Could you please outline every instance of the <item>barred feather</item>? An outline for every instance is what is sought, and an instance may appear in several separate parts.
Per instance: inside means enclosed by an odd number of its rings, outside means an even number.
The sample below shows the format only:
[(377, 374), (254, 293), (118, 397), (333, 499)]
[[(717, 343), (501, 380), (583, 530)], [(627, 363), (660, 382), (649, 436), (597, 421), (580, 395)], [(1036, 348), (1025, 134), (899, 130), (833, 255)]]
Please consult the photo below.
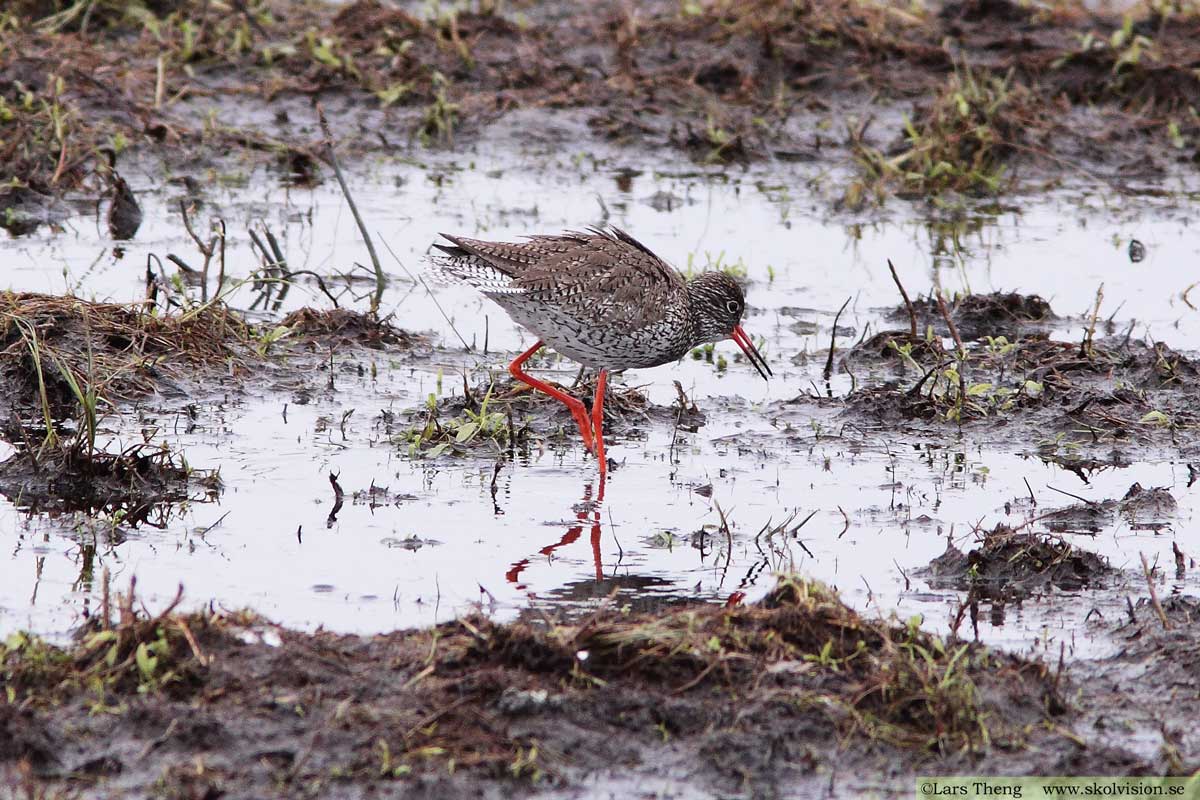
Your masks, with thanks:
[(462, 283), (473, 287), (488, 295), (503, 295), (524, 294), (527, 290), (514, 284), (512, 276), (498, 270), (490, 263), (479, 257), (466, 254), (459, 255), (431, 254), (428, 260), (432, 268), (430, 272), (441, 282)]
[(476, 288), (503, 308), (511, 318), (556, 351), (584, 365), (614, 369), (651, 367), (677, 360), (697, 344), (729, 337), (740, 321), (744, 300), (740, 287), (722, 273), (706, 274), (690, 282), (626, 232), (614, 228), (530, 236), (523, 242), (492, 242), (442, 233), (449, 244), (435, 244), (430, 261), (443, 275)]

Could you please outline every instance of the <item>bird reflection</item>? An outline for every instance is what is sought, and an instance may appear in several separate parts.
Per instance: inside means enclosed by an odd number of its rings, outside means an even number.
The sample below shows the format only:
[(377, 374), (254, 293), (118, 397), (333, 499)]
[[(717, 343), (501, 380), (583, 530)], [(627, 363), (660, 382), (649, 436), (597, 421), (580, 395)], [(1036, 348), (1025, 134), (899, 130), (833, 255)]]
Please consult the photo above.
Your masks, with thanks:
[[(604, 480), (601, 476), (597, 498), (592, 499), (593, 485), (589, 481), (584, 487), (582, 502), (577, 506), (576, 515), (579, 524), (572, 525), (558, 541), (542, 548), (537, 552), (542, 556), (551, 557), (556, 551), (577, 541), (582, 535), (585, 525), (590, 531), (590, 540), (596, 581), (604, 578), (601, 557), (600, 543), (601, 539), (600, 516), (600, 509), (604, 496)], [(522, 590), (528, 587), (520, 581), (520, 575), (532, 561), (532, 556), (518, 561), (511, 565), (505, 575), (506, 580)]]

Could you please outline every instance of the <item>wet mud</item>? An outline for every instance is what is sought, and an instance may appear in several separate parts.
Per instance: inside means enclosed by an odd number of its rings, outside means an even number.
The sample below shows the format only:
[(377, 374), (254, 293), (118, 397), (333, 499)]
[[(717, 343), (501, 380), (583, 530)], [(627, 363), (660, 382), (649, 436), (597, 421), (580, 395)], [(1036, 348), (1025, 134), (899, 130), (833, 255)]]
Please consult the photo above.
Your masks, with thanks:
[[(120, 173), (149, 153), (186, 177), (235, 157), (270, 164), (284, 180), (305, 186), (327, 174), (328, 149), (315, 124), (314, 102), (328, 104), (339, 141), (355, 151), (400, 154), (471, 141), (511, 112), (578, 111), (596, 135), (623, 144), (666, 148), (704, 162), (835, 161), (849, 174), (826, 199), (852, 208), (893, 191), (913, 198), (950, 191), (994, 195), (1019, 171), (1044, 182), (1083, 172), (1130, 192), (1196, 158), (1196, 115), (1187, 111), (1200, 88), (1193, 70), (1200, 23), (1192, 12), (1116, 19), (1071, 6), (1037, 11), (1002, 0), (952, 2), (935, 11), (864, 6), (841, 2), (649, 3), (633, 11), (619, 4), (559, 3), (549, 7), (440, 7), (423, 14), (367, 0), (350, 3), (253, 1), (219, 13), (199, 0), (130, 5), (103, 0), (95, 3), (22, 2), (8, 9), (0, 35), (0, 90), (10, 131), (3, 156), (17, 182), (3, 193), (4, 226), (19, 233), (63, 217), (57, 198), (71, 190), (109, 204), (110, 228), (118, 240), (136, 235), (141, 213)], [(534, 117), (534, 135), (555, 136), (550, 118)]]
[(163, 524), (181, 504), (214, 501), (221, 491), (220, 470), (195, 468), (163, 439), (157, 422), (147, 419), (138, 442), (127, 445), (109, 441), (109, 422), (150, 398), (155, 402), (154, 421), (173, 410), (189, 426), (196, 424), (199, 403), (222, 392), (243, 392), (285, 363), (290, 367), (286, 386), (301, 393), (334, 380), (326, 364), (332, 357), (369, 353), (385, 346), (408, 350), (423, 340), (369, 314), (341, 309), (322, 311), (305, 308), (285, 316), (278, 325), (254, 325), (222, 304), (206, 304), (180, 311), (159, 311), (151, 301), (143, 304), (95, 303), (72, 297), (6, 292), (0, 295), (0, 374), (5, 379), (0, 394), (0, 434), (15, 450), (0, 465), (0, 493), (29, 514), (59, 515), (76, 512), (102, 516), (122, 525)]
[(916, 574), (930, 578), (932, 586), (949, 587), (968, 592), (968, 603), (979, 598), (1005, 600), (1021, 599), (1032, 593), (1054, 588), (1070, 592), (1091, 586), (1103, 587), (1105, 577), (1114, 570), (1097, 556), (1051, 536), (1017, 532), (1002, 525), (983, 535), (980, 546), (964, 553), (950, 544), (946, 552)]
[[(285, 630), (253, 615), (138, 615), (130, 599), (106, 600), (66, 648), (15, 633), (4, 646), (3, 766), (12, 781), (38, 791), (71, 791), (85, 797), (159, 789), (181, 796), (356, 796), (569, 794), (587, 785), (666, 780), (718, 794), (760, 797), (823, 790), (846, 794), (864, 790), (862, 774), (897, 776), (869, 786), (887, 796), (909, 796), (912, 772), (1187, 774), (1196, 755), (1188, 733), (1163, 727), (1161, 756), (1121, 746), (1082, 723), (1102, 713), (1084, 689), (1092, 679), (1155, 661), (1151, 691), (1172, 680), (1190, 651), (1151, 643), (1105, 660), (1058, 661), (993, 651), (975, 642), (980, 615), (1113, 585), (1129, 590), (1130, 576), (1058, 535), (1120, 520), (1152, 530), (1171, 524), (1176, 502), (1168, 490), (1134, 484), (1122, 497), (1037, 511), (1022, 529), (998, 526), (967, 553), (952, 548), (919, 573), (932, 588), (962, 592), (949, 638), (938, 638), (910, 623), (861, 616), (821, 585), (790, 577), (753, 606), (734, 591), (727, 605), (650, 601), (600, 570), (598, 505), (586, 492), (572, 527), (543, 557), (590, 532), (598, 580), (559, 589), (515, 623), (474, 615), (440, 627), (364, 637)], [(102, 388), (114, 413), (150, 395), (184, 409), (207, 375), (229, 393), (272, 378), (271, 391), (333, 393), (345, 378), (364, 382), (380, 349), (417, 364), (431, 355), (421, 338), (358, 312), (300, 310), (275, 325), (250, 323), (220, 306), (152, 315), (146, 308), (10, 293), (6, 358), (13, 413), (6, 436), (18, 451), (0, 466), (0, 490), (27, 513), (81, 512), (120, 520), (124, 527), (159, 526), (174, 507), (216, 499), (220, 480), (148, 441), (119, 452), (83, 445), (89, 427), (80, 385)], [(855, 426), (905, 419), (906, 436), (935, 441), (972, 429), (1006, 437), (1027, 435), (1046, 459), (1123, 451), (1128, 458), (1155, 446), (1189, 447), (1196, 388), (1193, 357), (1125, 336), (1056, 342), (1039, 325), (1055, 316), (1041, 299), (987, 295), (938, 308), (944, 333), (888, 332), (849, 349), (839, 363), (877, 381), (840, 397), (799, 397), (788, 408), (816, 406)], [(472, 384), (464, 370), (462, 392), (405, 412), (383, 411), (376, 421), (390, 446), (430, 461), (452, 456), (498, 462), (491, 481), (518, 450), (571, 441), (574, 425), (559, 405), (492, 376)], [(638, 389), (616, 386), (606, 405), (614, 431), (625, 440), (656, 429), (699, 430), (705, 414), (679, 385), (674, 405), (654, 404)], [(1128, 611), (1147, 639), (1190, 637), (1192, 600), (1153, 597)], [(345, 491), (333, 472), (332, 527), (346, 499), (374, 510), (415, 500), (381, 486)], [(443, 542), (414, 534), (391, 536), (389, 547), (414, 552)], [(687, 544), (702, 551), (733, 532), (695, 531)], [(804, 526), (794, 518), (755, 537), (794, 536)], [(586, 600), (601, 610), (565, 612), (544, 602)], [(1104, 435), (1079, 429), (1088, 412), (1103, 414)], [(1067, 436), (1047, 445), (1047, 419), (1058, 419)], [(1101, 615), (1100, 635), (1119, 642), (1123, 633)], [(506, 580), (519, 584), (530, 559), (510, 565)], [(1123, 686), (1120, 697), (1140, 703), (1143, 688)], [(51, 430), (62, 439), (52, 448), (34, 441)], [(580, 375), (579, 396), (591, 396), (590, 376)], [(622, 612), (610, 600), (631, 597)]]
[[(1148, 763), (1117, 746), (1094, 746), (1095, 733), (1080, 725), (1095, 704), (1076, 702), (1078, 686), (1071, 671), (961, 641), (932, 638), (911, 624), (860, 617), (822, 585), (787, 577), (758, 604), (728, 608), (699, 605), (648, 616), (604, 609), (570, 621), (551, 617), (500, 624), (477, 615), (431, 629), (365, 637), (298, 633), (277, 628), (249, 614), (136, 613), (133, 592), (106, 601), (74, 644), (60, 648), (26, 636), (11, 636), (0, 649), (9, 702), (0, 708), (3, 767), (15, 784), (91, 798), (150, 790), (172, 796), (481, 796), (573, 794), (598, 779), (643, 787), (682, 784), (727, 796), (785, 796), (819, 790), (850, 794), (870, 788), (884, 796), (909, 796), (911, 770), (934, 774), (963, 771), (1116, 774), (1187, 772), (1179, 750)], [(1140, 623), (1143, 637), (1102, 667), (1114, 671), (1171, 646), (1194, 646), (1195, 609), (1175, 604), (1169, 636)], [(1173, 654), (1159, 668), (1153, 682), (1169, 681), (1182, 662)]]
[[(844, 397), (844, 418), (903, 424), (911, 431), (932, 435), (948, 426), (989, 436), (999, 435), (1047, 458), (1067, 463), (1093, 458), (1092, 465), (1120, 463), (1125, 448), (1169, 447), (1187, 458), (1198, 447), (1196, 409), (1200, 407), (1200, 378), (1195, 354), (1179, 353), (1165, 343), (1134, 339), (1132, 324), (1120, 335), (1096, 338), (1097, 320), (1083, 321), (1084, 331), (1078, 344), (1054, 339), (1042, 325), (1057, 318), (1044, 299), (1010, 294), (974, 296), (939, 315), (941, 333), (926, 319), (924, 335), (907, 331), (883, 332), (853, 347), (840, 361), (839, 368), (861, 385)], [(913, 313), (913, 328), (919, 329), (921, 314)], [(943, 346), (944, 337), (953, 337), (951, 347)], [(928, 315), (929, 302), (919, 306)]]

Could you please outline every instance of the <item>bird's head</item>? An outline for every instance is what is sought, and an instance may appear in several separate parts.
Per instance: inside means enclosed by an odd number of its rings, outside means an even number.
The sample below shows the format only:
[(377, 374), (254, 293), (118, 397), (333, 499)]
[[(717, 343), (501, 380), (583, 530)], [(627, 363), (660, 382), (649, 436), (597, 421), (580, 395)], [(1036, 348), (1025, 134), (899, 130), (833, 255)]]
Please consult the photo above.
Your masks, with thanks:
[(741, 324), (745, 306), (744, 294), (740, 286), (734, 279), (722, 272), (713, 271), (700, 274), (688, 283), (688, 289), (697, 318), (697, 344), (733, 339), (743, 351), (750, 362), (765, 380), (773, 374)]

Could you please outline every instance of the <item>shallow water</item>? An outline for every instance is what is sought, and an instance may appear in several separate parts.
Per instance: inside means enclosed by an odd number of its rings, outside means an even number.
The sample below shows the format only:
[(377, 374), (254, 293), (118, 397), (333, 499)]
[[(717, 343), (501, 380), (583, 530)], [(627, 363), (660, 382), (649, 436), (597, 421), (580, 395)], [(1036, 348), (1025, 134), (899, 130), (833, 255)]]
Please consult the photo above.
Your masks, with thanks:
[[(459, 336), (490, 353), (443, 355), (431, 366), (399, 352), (375, 354), (376, 380), (364, 355), (338, 355), (334, 391), (318, 376), (309, 395), (253, 389), (198, 398), (194, 422), (145, 402), (139, 416), (106, 420), (112, 439), (135, 442), (148, 424), (182, 450), (193, 467), (219, 468), (226, 488), (217, 503), (182, 507), (163, 529), (128, 530), (98, 519), (31, 517), (0, 501), (0, 632), (24, 627), (58, 636), (77, 623), (106, 566), (118, 588), (136, 574), (140, 595), (151, 609), (168, 601), (182, 582), (187, 605), (248, 606), (286, 625), (366, 632), (445, 620), (476, 605), (506, 617), (531, 604), (593, 604), (610, 595), (628, 605), (765, 592), (777, 570), (792, 568), (834, 584), (856, 608), (923, 616), (927, 627), (944, 631), (956, 611), (956, 593), (934, 590), (912, 573), (955, 541), (962, 548), (981, 530), (1074, 502), (1048, 486), (1097, 500), (1121, 497), (1133, 482), (1168, 488), (1180, 505), (1172, 527), (1158, 532), (1132, 530), (1120, 520), (1094, 537), (1070, 537), (1134, 575), (1141, 554), (1171, 565), (1171, 542), (1191, 528), (1197, 505), (1184, 462), (1170, 451), (1091, 476), (1091, 483), (1031, 455), (1037, 442), (1005, 441), (1002, 429), (916, 448), (902, 431), (852, 429), (813, 405), (783, 414), (778, 401), (818, 391), (834, 313), (848, 297), (839, 348), (889, 324), (881, 314), (899, 301), (885, 263), (891, 257), (910, 292), (1012, 290), (1043, 295), (1066, 320), (1055, 336), (1076, 338), (1103, 282), (1101, 318), (1185, 350), (1200, 332), (1200, 315), (1183, 300), (1200, 253), (1190, 209), (1162, 199), (1114, 198), (1108, 190), (1080, 188), (992, 213), (931, 214), (897, 201), (873, 221), (849, 221), (818, 209), (790, 165), (725, 172), (585, 155), (534, 145), (522, 152), (501, 147), (417, 164), (378, 163), (356, 171), (351, 184), (371, 226), (404, 263), (381, 251), (392, 281), (381, 306), (401, 328), (428, 332), (452, 353)], [(438, 230), (500, 238), (608, 222), (625, 227), (677, 266), (744, 263), (750, 282), (747, 329), (764, 339), (776, 377), (768, 386), (724, 343), (727, 371), (698, 360), (624, 376), (661, 404), (673, 402), (678, 379), (706, 413), (707, 424), (674, 445), (669, 427), (644, 422), (645, 438), (614, 437), (608, 454), (619, 462), (597, 511), (583, 502), (596, 496), (595, 463), (578, 446), (548, 450), (502, 465), (492, 492), (493, 458), (414, 460), (386, 438), (379, 414), (390, 409), (400, 427), (431, 391), (460, 392), (460, 370), (496, 366), (532, 340), (493, 306), (462, 287), (434, 287), (447, 320), (412, 276)], [(177, 212), (181, 186), (163, 191), (150, 168), (127, 175), (145, 208), (147, 222), (117, 258), (94, 213), (75, 217), (63, 229), (0, 242), (7, 287), (125, 302), (143, 297), (146, 255), (173, 252), (199, 265)], [(208, 189), (196, 226), (218, 213), (229, 223), (228, 275), (236, 281), (254, 267), (245, 228), (265, 218), (284, 246), (291, 268), (330, 274), (369, 262), (334, 182), (311, 189), (281, 187), (275, 175), (228, 175)], [(1117, 614), (1125, 594), (1110, 590), (1032, 600), (979, 624), (982, 639), (1021, 648), (1089, 648), (1083, 619), (1093, 607)], [(329, 301), (305, 281), (264, 317)], [(331, 524), (329, 472), (338, 473), (347, 503)], [(380, 503), (352, 502), (351, 494), (375, 485), (389, 489)], [(795, 534), (755, 535), (794, 514)], [(1159, 591), (1197, 591), (1195, 572)], [(1146, 247), (1146, 260), (1132, 264), (1127, 249), (1135, 237)], [(246, 309), (256, 298), (246, 285), (229, 302)], [(805, 424), (787, 432), (777, 420), (805, 413)], [(730, 537), (718, 530), (720, 505), (733, 525)], [(837, 374), (829, 390), (844, 394), (850, 379)], [(569, 383), (575, 370), (563, 363), (555, 377)]]

